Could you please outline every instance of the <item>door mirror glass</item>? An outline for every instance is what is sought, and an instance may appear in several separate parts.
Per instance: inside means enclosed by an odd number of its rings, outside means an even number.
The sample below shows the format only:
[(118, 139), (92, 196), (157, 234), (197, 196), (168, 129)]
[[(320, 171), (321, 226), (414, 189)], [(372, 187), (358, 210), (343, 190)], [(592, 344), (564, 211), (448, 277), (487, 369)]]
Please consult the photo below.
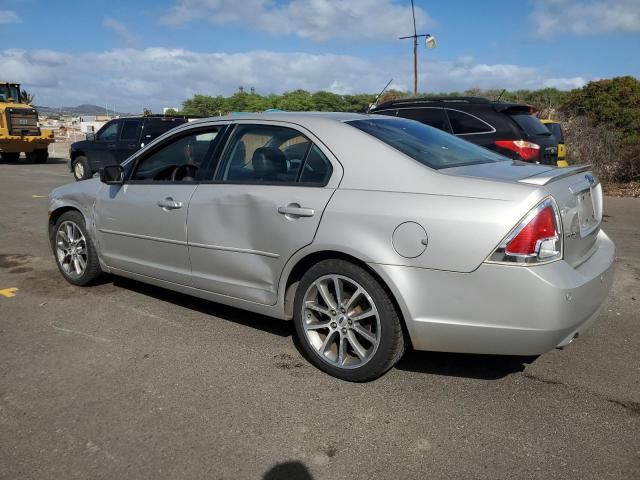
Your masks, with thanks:
[(124, 168), (120, 165), (112, 165), (103, 167), (99, 170), (101, 182), (110, 185), (120, 185), (124, 183)]

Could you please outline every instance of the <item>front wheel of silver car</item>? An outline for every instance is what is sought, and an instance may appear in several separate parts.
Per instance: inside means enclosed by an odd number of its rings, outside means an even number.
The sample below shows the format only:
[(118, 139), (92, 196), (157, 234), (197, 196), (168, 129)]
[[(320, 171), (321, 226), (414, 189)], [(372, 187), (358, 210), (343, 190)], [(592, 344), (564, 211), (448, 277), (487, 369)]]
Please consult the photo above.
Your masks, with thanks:
[(355, 264), (343, 260), (331, 259), (320, 262), (308, 270), (301, 280), (296, 292), (294, 320), (297, 335), (303, 350), (311, 362), (325, 372), (347, 381), (367, 381), (379, 377), (394, 365), (401, 357), (405, 349), (405, 341), (401, 321), (394, 305), (385, 289), (370, 273)]
[(102, 273), (96, 251), (92, 241), (87, 233), (84, 218), (80, 212), (73, 210), (64, 213), (60, 216), (50, 230), (50, 238), (53, 251), (59, 270), (67, 281), (75, 285), (83, 286), (94, 282)]

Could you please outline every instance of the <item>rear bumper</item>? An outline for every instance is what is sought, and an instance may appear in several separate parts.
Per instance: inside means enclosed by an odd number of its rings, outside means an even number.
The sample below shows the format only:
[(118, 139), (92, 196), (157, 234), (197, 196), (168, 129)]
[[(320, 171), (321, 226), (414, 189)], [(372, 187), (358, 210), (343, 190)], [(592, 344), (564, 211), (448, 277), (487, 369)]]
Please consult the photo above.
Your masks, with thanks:
[(49, 144), (53, 143), (54, 139), (41, 136), (6, 136), (0, 139), (0, 153), (9, 153), (32, 152), (35, 150), (47, 149)]
[(371, 265), (389, 285), (400, 304), (414, 348), (419, 350), (512, 355), (537, 355), (566, 344), (585, 330), (596, 317), (608, 294), (612, 281), (615, 245), (603, 231), (597, 237), (595, 252), (588, 260), (576, 268), (563, 261), (534, 267), (527, 267), (484, 264), (472, 273), (458, 273), (388, 265)]

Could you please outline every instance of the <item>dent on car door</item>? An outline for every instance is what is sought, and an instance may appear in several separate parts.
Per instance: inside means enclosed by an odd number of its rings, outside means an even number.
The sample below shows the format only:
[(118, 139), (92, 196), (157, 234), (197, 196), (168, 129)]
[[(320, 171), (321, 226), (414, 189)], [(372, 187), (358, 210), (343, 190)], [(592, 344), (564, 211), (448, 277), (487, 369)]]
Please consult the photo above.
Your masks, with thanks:
[(128, 180), (122, 185), (102, 186), (96, 202), (96, 220), (102, 257), (109, 267), (185, 285), (191, 284), (191, 271), (187, 246), (186, 228), (188, 203), (196, 188), (200, 171), (216, 145), (219, 127), (205, 129), (191, 130), (176, 135), (143, 156), (133, 168)]
[(188, 230), (190, 256), (195, 287), (221, 294), (264, 304), (276, 304), (278, 281), (285, 264), (296, 251), (312, 242), (324, 209), (333, 193), (341, 175), (340, 165), (328, 159), (329, 155), (306, 134), (294, 129), (282, 126), (252, 124), (237, 126), (217, 170), (214, 183), (201, 184), (192, 198), (189, 209)]

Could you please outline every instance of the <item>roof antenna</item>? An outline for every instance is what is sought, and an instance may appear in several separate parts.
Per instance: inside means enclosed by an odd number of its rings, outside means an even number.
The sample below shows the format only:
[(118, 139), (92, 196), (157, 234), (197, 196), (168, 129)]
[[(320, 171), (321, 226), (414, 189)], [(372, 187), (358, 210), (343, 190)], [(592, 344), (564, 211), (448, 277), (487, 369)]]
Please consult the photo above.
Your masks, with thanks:
[(505, 92), (506, 92), (506, 88), (505, 90), (504, 88), (498, 97), (495, 101), (500, 101), (500, 100)]
[(371, 110), (374, 106), (376, 106), (378, 100), (386, 90), (389, 86), (392, 83), (393, 79), (391, 79), (380, 92), (376, 97), (373, 103), (371, 103), (367, 109), (366, 113), (369, 114)]

